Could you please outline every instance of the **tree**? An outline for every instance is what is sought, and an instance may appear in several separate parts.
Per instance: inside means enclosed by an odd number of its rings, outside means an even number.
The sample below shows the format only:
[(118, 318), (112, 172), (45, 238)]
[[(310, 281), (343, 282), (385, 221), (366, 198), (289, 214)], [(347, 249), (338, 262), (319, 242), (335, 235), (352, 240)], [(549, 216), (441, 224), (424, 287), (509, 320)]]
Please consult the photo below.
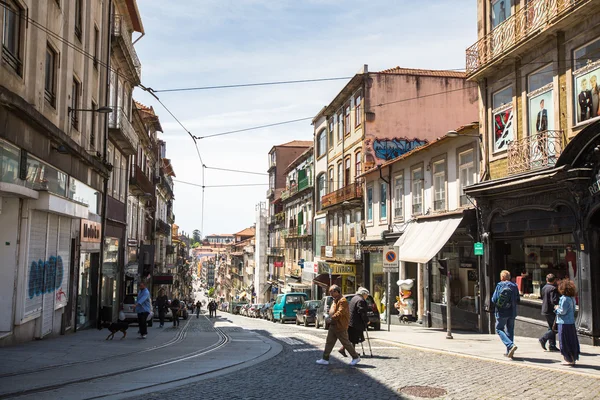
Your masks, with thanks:
[(214, 295), (215, 289), (216, 288), (213, 287), (209, 288), (208, 293), (208, 297), (212, 297)]
[(201, 232), (197, 229), (193, 231), (193, 238), (192, 242), (197, 243), (201, 242)]

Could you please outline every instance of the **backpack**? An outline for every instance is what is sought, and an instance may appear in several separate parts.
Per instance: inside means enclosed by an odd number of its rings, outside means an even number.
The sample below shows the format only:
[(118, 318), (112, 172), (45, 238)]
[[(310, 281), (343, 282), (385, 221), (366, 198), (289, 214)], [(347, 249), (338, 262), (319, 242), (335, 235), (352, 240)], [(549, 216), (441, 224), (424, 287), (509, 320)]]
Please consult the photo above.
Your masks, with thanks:
[(499, 309), (510, 309), (512, 306), (512, 289), (508, 286), (504, 286), (501, 290), (495, 303), (496, 307)]

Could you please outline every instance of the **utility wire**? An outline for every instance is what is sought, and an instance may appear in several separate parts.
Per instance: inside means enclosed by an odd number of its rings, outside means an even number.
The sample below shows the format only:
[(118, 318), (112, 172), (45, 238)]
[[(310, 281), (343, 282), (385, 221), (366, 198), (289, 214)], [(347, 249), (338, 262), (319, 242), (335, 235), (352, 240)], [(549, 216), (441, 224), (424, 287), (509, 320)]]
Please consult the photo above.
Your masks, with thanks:
[(260, 186), (264, 186), (269, 184), (267, 183), (250, 183), (236, 184), (214, 185), (203, 185), (184, 181), (176, 180), (172, 180), (175, 182), (187, 185), (203, 188), (214, 188), (235, 187), (239, 187)]
[(205, 168), (208, 169), (218, 170), (223, 171), (241, 173), (247, 174), (262, 175), (266, 175), (264, 176), (270, 175), (267, 173), (257, 172), (242, 170), (230, 169), (213, 167), (207, 166), (205, 164)]
[(226, 135), (254, 130), (270, 127), (293, 123), (307, 120), (311, 120), (315, 117), (307, 117), (291, 120), (285, 121), (269, 124), (263, 125), (247, 128), (242, 129), (223, 132), (194, 138), (198, 139), (202, 139)]

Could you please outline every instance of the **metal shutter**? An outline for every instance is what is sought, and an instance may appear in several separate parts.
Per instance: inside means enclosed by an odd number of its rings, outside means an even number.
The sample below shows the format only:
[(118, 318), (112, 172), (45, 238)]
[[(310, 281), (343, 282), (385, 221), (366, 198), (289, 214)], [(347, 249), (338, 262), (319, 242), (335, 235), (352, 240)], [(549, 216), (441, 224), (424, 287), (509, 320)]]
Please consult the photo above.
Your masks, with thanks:
[(46, 253), (46, 261), (44, 265), (44, 289), (42, 305), (42, 322), (41, 326), (42, 330), (40, 336), (42, 337), (52, 332), (55, 307), (54, 309), (55, 297), (57, 262), (58, 240), (59, 219), (58, 215), (48, 214), (48, 229)]
[(24, 313), (24, 317), (41, 311), (42, 307), (42, 299), (44, 279), (44, 264), (46, 253), (47, 221), (48, 213), (33, 210), (31, 213), (30, 220), (29, 243), (27, 263), (27, 283), (25, 296)]
[(56, 286), (56, 298), (55, 309), (66, 306), (69, 296), (70, 263), (71, 243), (71, 235), (72, 219), (64, 217), (60, 217), (59, 234), (58, 250), (57, 261)]

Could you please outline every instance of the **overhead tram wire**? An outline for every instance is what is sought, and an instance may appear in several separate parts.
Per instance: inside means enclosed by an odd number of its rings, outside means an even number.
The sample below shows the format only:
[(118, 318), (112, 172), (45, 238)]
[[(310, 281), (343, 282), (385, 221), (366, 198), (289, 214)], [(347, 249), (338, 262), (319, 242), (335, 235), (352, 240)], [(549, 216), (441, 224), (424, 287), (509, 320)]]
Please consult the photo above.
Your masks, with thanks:
[(203, 188), (215, 188), (238, 187), (242, 187), (261, 186), (265, 186), (269, 184), (267, 183), (247, 183), (235, 184), (213, 185), (205, 185), (189, 182), (177, 180), (173, 179), (173, 181), (178, 183), (197, 187)]

